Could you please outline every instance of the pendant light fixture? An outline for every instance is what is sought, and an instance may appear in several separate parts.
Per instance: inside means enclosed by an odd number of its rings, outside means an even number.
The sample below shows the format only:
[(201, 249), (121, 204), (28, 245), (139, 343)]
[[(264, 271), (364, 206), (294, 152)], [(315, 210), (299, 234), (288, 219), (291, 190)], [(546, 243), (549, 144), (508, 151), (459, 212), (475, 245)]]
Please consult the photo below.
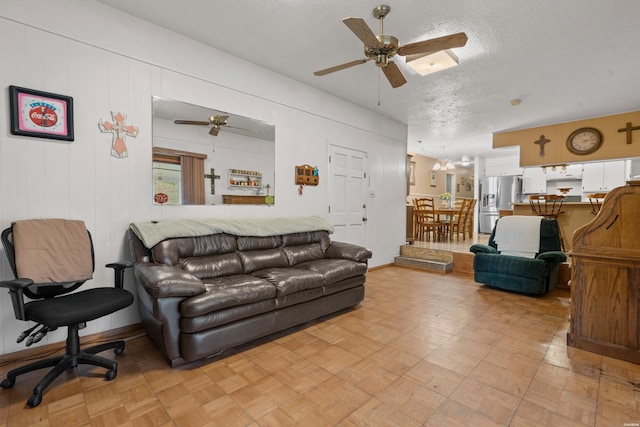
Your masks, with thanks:
[(445, 158), (444, 153), (444, 144), (442, 150), (443, 153), (441, 158), (437, 160), (432, 169), (433, 171), (448, 170), (454, 170), (455, 166), (451, 160)]

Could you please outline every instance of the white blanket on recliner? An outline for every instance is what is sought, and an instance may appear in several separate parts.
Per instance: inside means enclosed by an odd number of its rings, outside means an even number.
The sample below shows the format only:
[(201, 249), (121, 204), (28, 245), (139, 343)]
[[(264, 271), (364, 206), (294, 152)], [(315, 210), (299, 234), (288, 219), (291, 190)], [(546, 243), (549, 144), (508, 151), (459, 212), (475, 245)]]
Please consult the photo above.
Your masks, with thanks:
[(497, 221), (494, 239), (498, 249), (502, 254), (532, 258), (539, 252), (540, 244), (540, 227), (543, 217), (539, 216), (506, 216), (501, 218)]

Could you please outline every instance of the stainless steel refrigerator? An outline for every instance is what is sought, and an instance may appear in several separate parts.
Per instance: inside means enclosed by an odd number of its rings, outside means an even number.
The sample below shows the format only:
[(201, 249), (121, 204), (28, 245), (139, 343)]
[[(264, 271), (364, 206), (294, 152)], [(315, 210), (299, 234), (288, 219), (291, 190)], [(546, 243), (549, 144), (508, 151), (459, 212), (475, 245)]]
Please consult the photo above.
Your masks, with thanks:
[(513, 203), (521, 202), (522, 198), (522, 176), (516, 176), (510, 176), (488, 177), (482, 179), (480, 190), (481, 194), (479, 210), (479, 229), (480, 233), (491, 233), (497, 219), (498, 219), (500, 210), (513, 210)]

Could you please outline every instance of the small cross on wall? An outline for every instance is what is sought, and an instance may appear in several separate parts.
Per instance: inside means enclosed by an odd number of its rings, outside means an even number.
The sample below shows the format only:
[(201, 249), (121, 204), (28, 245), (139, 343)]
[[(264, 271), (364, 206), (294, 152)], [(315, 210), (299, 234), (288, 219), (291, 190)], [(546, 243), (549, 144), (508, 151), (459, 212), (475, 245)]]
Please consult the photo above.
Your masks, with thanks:
[(139, 131), (137, 127), (127, 124), (126, 121), (127, 116), (124, 114), (119, 112), (115, 113), (112, 110), (111, 114), (113, 121), (111, 122), (100, 119), (98, 126), (101, 132), (106, 133), (110, 133), (113, 135), (112, 139), (111, 156), (118, 158), (124, 158), (128, 157), (128, 152), (125, 138), (128, 136), (133, 138), (137, 137)]
[(210, 179), (210, 191), (212, 195), (215, 195), (215, 181), (216, 179), (220, 179), (220, 175), (216, 175), (215, 173), (215, 169), (211, 168), (210, 170), (210, 174), (205, 174), (204, 177)]
[(552, 141), (548, 139), (546, 139), (544, 135), (541, 135), (539, 139), (536, 141), (534, 141), (534, 144), (536, 144), (540, 146), (539, 156), (542, 157), (544, 157), (545, 153), (544, 152), (544, 145)]
[(632, 122), (627, 122), (625, 127), (623, 128), (618, 129), (618, 132), (626, 132), (626, 143), (628, 144), (632, 144), (632, 132), (635, 130), (639, 130), (640, 126), (632, 126)]

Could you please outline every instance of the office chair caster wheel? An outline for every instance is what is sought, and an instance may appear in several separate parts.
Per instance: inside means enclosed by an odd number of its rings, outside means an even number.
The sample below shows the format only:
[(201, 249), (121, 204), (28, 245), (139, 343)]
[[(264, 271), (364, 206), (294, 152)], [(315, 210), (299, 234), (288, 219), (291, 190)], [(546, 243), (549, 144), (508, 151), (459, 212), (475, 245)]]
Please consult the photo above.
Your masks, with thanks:
[(114, 348), (114, 353), (119, 356), (120, 354), (121, 356), (124, 352), (125, 348), (124, 344), (120, 345), (119, 345)]
[(117, 374), (117, 369), (111, 369), (107, 371), (105, 375), (105, 379), (108, 381), (110, 381), (116, 378)]
[(0, 383), (0, 387), (1, 387), (4, 389), (8, 389), (14, 386), (15, 382), (15, 378), (11, 378), (7, 377)]
[(31, 407), (35, 407), (39, 405), (42, 401), (42, 394), (33, 394), (27, 401), (27, 405)]

